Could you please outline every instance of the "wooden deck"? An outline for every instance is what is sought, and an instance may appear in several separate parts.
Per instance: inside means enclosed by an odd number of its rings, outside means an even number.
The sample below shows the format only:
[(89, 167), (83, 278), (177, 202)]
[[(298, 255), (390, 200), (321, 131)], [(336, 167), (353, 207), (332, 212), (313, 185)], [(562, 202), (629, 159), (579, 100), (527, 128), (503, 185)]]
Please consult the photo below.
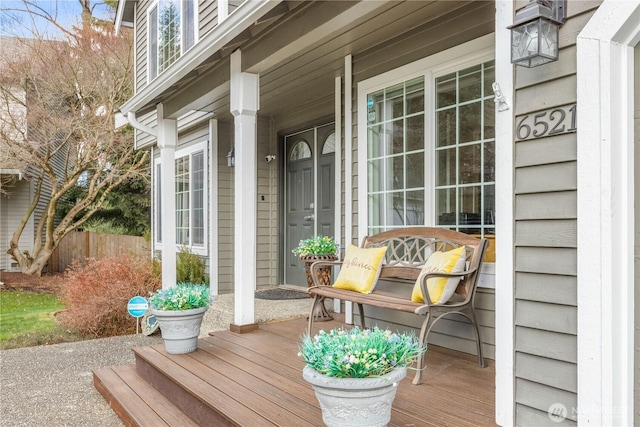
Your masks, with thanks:
[[(306, 327), (306, 319), (259, 325), (261, 330), (238, 335), (229, 331), (217, 332), (199, 342), (198, 351), (185, 355), (168, 355), (162, 345), (135, 348), (136, 365), (104, 368), (94, 371), (94, 384), (126, 425), (155, 426), (167, 425), (172, 426), (323, 426), (321, 412), (312, 389), (301, 377), (303, 363), (297, 355), (300, 338)], [(479, 368), (474, 356), (431, 346), (427, 352), (425, 382), (418, 386), (411, 384), (412, 372), (400, 384), (393, 407), (390, 426), (494, 426), (495, 398), (495, 368), (492, 360), (486, 368)], [(337, 321), (316, 323), (318, 329), (329, 329), (343, 325)]]

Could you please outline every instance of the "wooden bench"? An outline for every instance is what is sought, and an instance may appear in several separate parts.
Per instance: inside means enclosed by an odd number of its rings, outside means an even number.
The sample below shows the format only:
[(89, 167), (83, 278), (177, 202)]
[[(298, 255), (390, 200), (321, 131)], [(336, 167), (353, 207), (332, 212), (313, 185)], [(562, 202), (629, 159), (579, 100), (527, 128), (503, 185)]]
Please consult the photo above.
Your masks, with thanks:
[[(319, 261), (314, 263), (311, 268), (315, 286), (309, 288), (309, 293), (314, 297), (308, 324), (308, 333), (311, 334), (314, 318), (325, 298), (330, 298), (354, 302), (358, 307), (360, 316), (361, 326), (365, 328), (365, 319), (363, 305), (367, 305), (425, 316), (419, 336), (421, 343), (425, 344), (429, 333), (436, 322), (447, 315), (454, 314), (462, 315), (470, 321), (473, 327), (476, 339), (478, 362), (481, 367), (486, 367), (483, 356), (481, 337), (474, 306), (476, 289), (484, 254), (488, 244), (487, 239), (479, 239), (460, 232), (437, 228), (421, 227), (412, 227), (388, 231), (365, 237), (362, 244), (363, 248), (388, 246), (378, 281), (384, 281), (385, 286), (376, 286), (372, 293), (367, 294), (325, 286), (316, 281), (315, 271), (322, 266), (333, 265), (340, 265), (342, 261)], [(411, 292), (423, 266), (433, 252), (450, 250), (464, 245), (467, 259), (467, 267), (465, 271), (453, 274), (439, 273), (430, 273), (423, 276), (422, 286), (425, 302), (418, 303), (411, 301)], [(462, 277), (452, 298), (444, 303), (432, 304), (426, 286), (426, 281), (434, 277)], [(421, 357), (417, 364), (417, 373), (412, 383), (421, 384), (424, 361)]]

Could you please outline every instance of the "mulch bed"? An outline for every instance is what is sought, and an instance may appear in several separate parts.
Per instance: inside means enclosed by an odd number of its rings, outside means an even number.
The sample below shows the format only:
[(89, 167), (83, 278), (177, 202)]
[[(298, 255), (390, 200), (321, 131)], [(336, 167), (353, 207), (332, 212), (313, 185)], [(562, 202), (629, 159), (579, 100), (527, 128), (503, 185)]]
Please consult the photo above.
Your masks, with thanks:
[(40, 277), (33, 275), (28, 275), (18, 272), (0, 272), (0, 282), (4, 283), (0, 287), (0, 291), (22, 290), (31, 292), (42, 293), (57, 294), (59, 293), (64, 282), (64, 273), (50, 274), (44, 274)]

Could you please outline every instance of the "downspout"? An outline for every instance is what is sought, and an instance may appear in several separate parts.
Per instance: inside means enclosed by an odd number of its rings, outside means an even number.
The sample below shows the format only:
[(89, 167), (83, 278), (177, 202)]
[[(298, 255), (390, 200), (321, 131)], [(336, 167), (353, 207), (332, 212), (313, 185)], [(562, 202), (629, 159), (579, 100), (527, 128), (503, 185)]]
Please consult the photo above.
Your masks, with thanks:
[(157, 130), (139, 122), (136, 117), (135, 112), (129, 111), (127, 114), (127, 120), (132, 127), (137, 130), (144, 132), (153, 136), (157, 138)]

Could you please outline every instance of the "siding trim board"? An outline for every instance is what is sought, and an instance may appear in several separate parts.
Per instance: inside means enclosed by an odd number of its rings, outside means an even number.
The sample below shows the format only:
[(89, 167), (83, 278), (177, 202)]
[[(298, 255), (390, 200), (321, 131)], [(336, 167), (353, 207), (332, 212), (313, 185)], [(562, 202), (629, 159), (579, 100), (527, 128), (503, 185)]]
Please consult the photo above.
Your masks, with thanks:
[(633, 366), (634, 330), (633, 247), (633, 175), (633, 71), (634, 47), (640, 40), (640, 2), (625, 2), (605, 0), (579, 35), (577, 41), (577, 97), (580, 110), (578, 121), (578, 181), (580, 185), (578, 195), (578, 276), (581, 280), (578, 292), (578, 398), (576, 403), (580, 413), (580, 423), (592, 425), (634, 425)]
[[(496, 348), (496, 422), (503, 426), (513, 426), (516, 412), (514, 376), (515, 362), (514, 353), (516, 334), (514, 323), (514, 244), (514, 167), (515, 149), (513, 141), (514, 129), (513, 113), (511, 108), (504, 111), (496, 111), (495, 121), (496, 139), (496, 211), (501, 213), (496, 218), (496, 234), (500, 236), (501, 242), (496, 248), (495, 334)], [(514, 102), (514, 66), (510, 63), (511, 35), (508, 28), (513, 22), (515, 6), (512, 0), (496, 0), (495, 36), (496, 80), (510, 105)]]

